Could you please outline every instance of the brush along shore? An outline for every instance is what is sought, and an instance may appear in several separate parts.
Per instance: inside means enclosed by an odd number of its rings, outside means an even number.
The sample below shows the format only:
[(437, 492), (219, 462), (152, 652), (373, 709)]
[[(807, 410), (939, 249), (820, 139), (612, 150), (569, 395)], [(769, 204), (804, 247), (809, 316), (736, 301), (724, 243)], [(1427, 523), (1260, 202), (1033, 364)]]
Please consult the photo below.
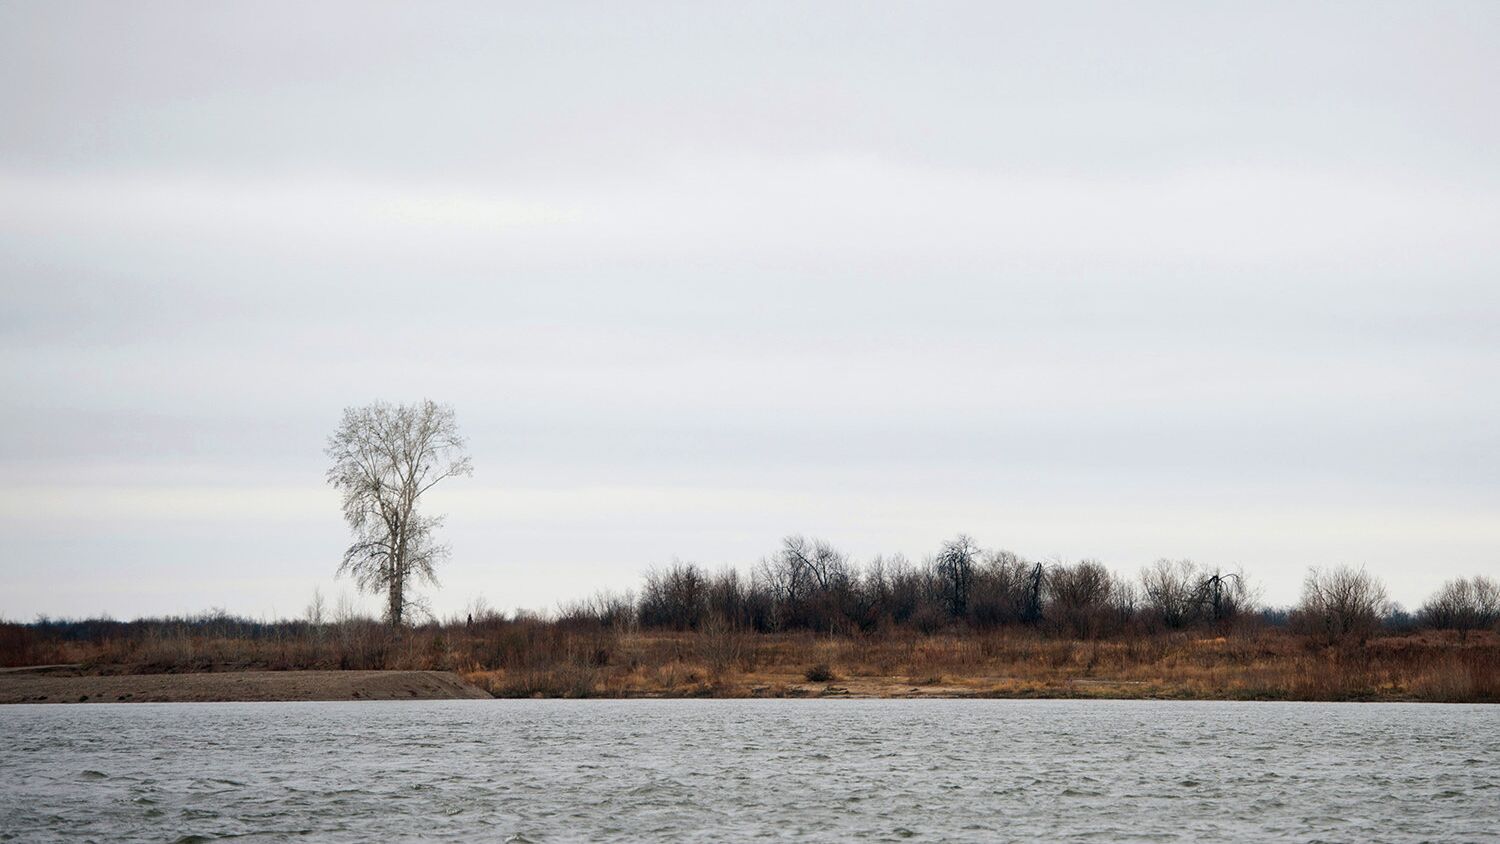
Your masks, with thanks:
[(1249, 634), (1214, 637), (1174, 634), (1104, 640), (1061, 640), (1007, 633), (827, 637), (812, 634), (634, 633), (574, 641), (549, 660), (512, 660), (503, 668), (472, 667), (462, 672), (466, 679), (500, 697), (840, 697), (863, 698), (1067, 698), (1500, 702), (1500, 636), (1489, 634), (1459, 638), (1428, 633), (1333, 645), (1278, 631), (1261, 631)]
[(741, 632), (727, 629), (676, 632), (579, 628), (544, 622), (508, 622), (471, 628), (419, 628), (391, 638), (372, 626), (356, 637), (318, 636), (255, 639), (193, 634), (74, 644), (58, 651), (37, 652), (37, 663), (76, 659), (63, 667), (0, 671), (0, 702), (222, 700), (377, 700), (482, 697), (632, 697), (1069, 698), (1500, 702), (1500, 635), (1485, 631), (1462, 636), (1437, 630), (1334, 644), (1272, 628), (1217, 635), (1174, 633), (1094, 639), (1059, 639), (1013, 631), (864, 635)]

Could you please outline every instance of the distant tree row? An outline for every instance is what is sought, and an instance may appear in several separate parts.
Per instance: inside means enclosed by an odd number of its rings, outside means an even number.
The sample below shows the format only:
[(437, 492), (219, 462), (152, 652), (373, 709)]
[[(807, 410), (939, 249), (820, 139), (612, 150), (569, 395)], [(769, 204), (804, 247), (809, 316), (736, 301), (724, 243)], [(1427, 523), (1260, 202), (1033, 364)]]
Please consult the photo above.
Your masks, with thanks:
[[(1188, 629), (1223, 630), (1249, 616), (1262, 613), (1244, 573), (1199, 565), (1189, 560), (1159, 560), (1132, 578), (1115, 574), (1096, 560), (1035, 562), (1004, 550), (986, 551), (961, 534), (919, 565), (901, 556), (875, 558), (862, 567), (826, 541), (791, 535), (747, 577), (731, 567), (713, 573), (693, 563), (678, 562), (646, 572), (634, 618), (642, 627), (681, 630), (698, 629), (711, 620), (754, 631), (809, 630), (841, 634), (907, 626), (926, 633), (948, 628), (988, 629), (1006, 626), (1030, 626), (1055, 635), (1087, 638), (1117, 634), (1128, 629), (1151, 631)], [(1299, 606), (1280, 617), (1302, 632), (1329, 640), (1367, 637), (1396, 611), (1380, 581), (1362, 569), (1341, 567), (1309, 571)], [(1500, 589), (1493, 580), (1479, 576), (1450, 582), (1421, 609), (1414, 622), (1423, 626), (1466, 631), (1493, 627), (1500, 622)]]
[(1031, 624), (1059, 634), (1087, 637), (1112, 634), (1131, 624), (1170, 629), (1228, 623), (1252, 608), (1252, 597), (1242, 574), (1200, 567), (1189, 561), (1159, 561), (1134, 580), (1119, 577), (1095, 560), (1034, 562), (1007, 551), (984, 552), (971, 538), (962, 535), (946, 543), (926, 562), (915, 566), (902, 556), (877, 557), (861, 568), (826, 541), (795, 536), (786, 538), (777, 552), (763, 559), (748, 578), (731, 568), (713, 574), (694, 564), (678, 562), (647, 572), (637, 608), (641, 626), (694, 630), (712, 616), (758, 631), (805, 629), (830, 632), (871, 631), (882, 627), (909, 626), (927, 632), (955, 625), (976, 628)]

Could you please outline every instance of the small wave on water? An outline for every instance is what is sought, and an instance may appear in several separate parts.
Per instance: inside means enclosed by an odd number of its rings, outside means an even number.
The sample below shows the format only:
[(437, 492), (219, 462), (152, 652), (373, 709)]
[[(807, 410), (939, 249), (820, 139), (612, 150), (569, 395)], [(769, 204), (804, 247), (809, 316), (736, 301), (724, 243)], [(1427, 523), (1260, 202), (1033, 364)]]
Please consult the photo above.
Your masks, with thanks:
[(1500, 828), (1494, 771), (1500, 770), (1500, 720), (1492, 708), (1472, 706), (1086, 701), (655, 701), (481, 701), (17, 707), (0, 710), (0, 725), (13, 740), (0, 744), (0, 840), (140, 839), (191, 842), (243, 836), (346, 841), (429, 839), (511, 841), (778, 838), (897, 840), (1484, 840)]

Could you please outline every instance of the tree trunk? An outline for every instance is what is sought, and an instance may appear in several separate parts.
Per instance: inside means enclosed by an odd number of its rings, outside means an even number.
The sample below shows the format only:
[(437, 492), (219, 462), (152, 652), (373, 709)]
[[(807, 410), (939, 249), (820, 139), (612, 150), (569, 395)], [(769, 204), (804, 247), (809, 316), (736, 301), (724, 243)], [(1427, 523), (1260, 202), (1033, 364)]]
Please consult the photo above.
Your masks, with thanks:
[(394, 628), (399, 628), (402, 622), (403, 605), (402, 584), (399, 569), (393, 571), (389, 585), (388, 612), (390, 624)]
[(409, 512), (399, 523), (395, 545), (396, 553), (392, 565), (389, 602), (390, 619), (393, 629), (399, 629), (404, 619), (404, 589), (407, 552), (407, 538), (406, 531)]

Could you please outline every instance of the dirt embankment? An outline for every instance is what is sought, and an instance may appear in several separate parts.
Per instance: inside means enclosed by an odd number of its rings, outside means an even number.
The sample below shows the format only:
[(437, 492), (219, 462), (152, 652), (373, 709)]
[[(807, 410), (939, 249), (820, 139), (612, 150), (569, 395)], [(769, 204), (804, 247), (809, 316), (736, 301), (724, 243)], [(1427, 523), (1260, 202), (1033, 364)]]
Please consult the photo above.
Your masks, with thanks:
[(417, 700), (490, 698), (489, 694), (448, 671), (244, 671), (186, 674), (148, 674), (85, 676), (70, 666), (52, 666), (44, 668), (0, 671), (0, 703), (50, 703), (381, 700)]

